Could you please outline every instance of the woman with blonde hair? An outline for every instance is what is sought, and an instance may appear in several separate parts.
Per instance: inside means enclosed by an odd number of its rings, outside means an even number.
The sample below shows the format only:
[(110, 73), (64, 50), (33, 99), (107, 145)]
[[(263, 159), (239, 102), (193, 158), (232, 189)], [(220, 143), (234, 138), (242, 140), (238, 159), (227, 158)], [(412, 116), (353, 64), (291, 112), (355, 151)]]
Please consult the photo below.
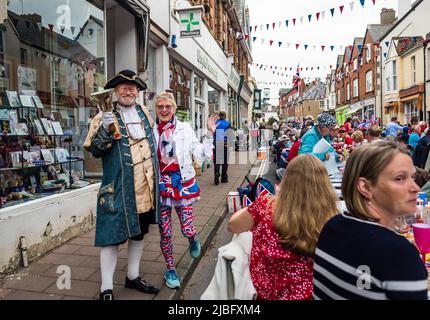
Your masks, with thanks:
[(427, 271), (420, 258), (418, 250), (405, 238), (394, 232), (394, 224), (397, 218), (416, 213), (416, 202), (420, 189), (414, 181), (415, 170), (408, 150), (393, 142), (379, 140), (353, 151), (346, 164), (342, 185), (342, 193), (348, 211), (331, 219), (324, 227), (319, 238), (314, 263), (314, 298), (325, 300), (350, 300), (427, 299)]
[(276, 198), (266, 197), (259, 198), (249, 207), (236, 212), (229, 221), (229, 232), (238, 233), (252, 230), (253, 238), (250, 261), (250, 274), (259, 299), (264, 300), (307, 300), (312, 298), (312, 268), (316, 245), (319, 234), (324, 224), (337, 213), (337, 197), (329, 179), (328, 174), (321, 161), (314, 156), (309, 154), (296, 157), (288, 166), (282, 181), (279, 194)]
[(201, 253), (201, 247), (193, 220), (193, 203), (200, 199), (200, 189), (195, 178), (196, 174), (193, 165), (192, 157), (204, 161), (211, 158), (213, 153), (213, 136), (217, 127), (217, 116), (213, 115), (207, 121), (208, 132), (202, 143), (198, 141), (193, 130), (189, 124), (179, 121), (175, 116), (177, 105), (171, 93), (161, 93), (156, 99), (156, 123), (153, 130), (157, 146), (157, 153), (160, 169), (160, 181), (159, 179), (161, 201), (160, 220), (159, 229), (161, 238), (160, 245), (166, 262), (167, 270), (163, 276), (169, 288), (176, 289), (180, 287), (180, 280), (177, 274), (173, 253), (172, 234), (173, 236), (171, 213), (173, 207), (178, 215), (182, 233), (189, 241), (189, 252), (192, 258), (198, 258)]

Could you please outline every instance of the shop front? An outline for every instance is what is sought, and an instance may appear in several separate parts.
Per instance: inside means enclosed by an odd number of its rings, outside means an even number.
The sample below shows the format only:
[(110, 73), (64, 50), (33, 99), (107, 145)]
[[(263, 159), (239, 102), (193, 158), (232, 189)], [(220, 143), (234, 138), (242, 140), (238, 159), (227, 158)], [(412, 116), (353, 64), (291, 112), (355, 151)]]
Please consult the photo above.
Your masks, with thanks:
[(351, 104), (351, 110), (347, 112), (348, 116), (352, 117), (352, 118), (356, 117), (361, 120), (366, 121), (364, 120), (369, 120), (375, 117), (376, 117), (376, 111), (375, 104), (376, 106), (376, 101), (375, 97), (370, 99), (366, 99), (366, 100), (359, 101), (353, 104)]
[(400, 90), (399, 94), (400, 100), (400, 107), (403, 111), (403, 119), (405, 124), (411, 123), (411, 117), (417, 116), (420, 121), (424, 119), (424, 115), (423, 106), (425, 86), (424, 85), (418, 85), (408, 89)]
[(335, 110), (337, 123), (340, 125), (343, 125), (348, 117), (348, 114), (347, 114), (350, 110), (350, 105), (345, 105), (341, 107), (340, 107)]
[[(110, 76), (124, 68), (130, 68), (143, 72), (146, 66), (145, 28), (141, 26), (148, 21), (148, 8), (144, 6), (131, 6), (128, 1), (78, 0), (67, 2), (56, 0), (13, 0), (7, 2), (7, 19), (0, 22), (0, 31), (2, 43), (0, 55), (0, 119), (1, 125), (0, 148), (0, 232), (0, 273), (17, 267), (20, 262), (18, 251), (21, 236), (26, 239), (29, 250), (29, 260), (57, 246), (71, 237), (93, 226), (98, 185), (97, 181), (102, 171), (101, 162), (82, 149), (83, 142), (87, 134), (89, 124), (98, 111), (96, 106), (90, 99), (91, 93), (101, 90)], [(120, 33), (122, 41), (132, 41), (126, 46), (116, 38)], [(114, 21), (116, 25), (106, 25), (105, 21)], [(76, 208), (76, 203), (86, 204)], [(138, 44), (137, 35), (141, 40)]]

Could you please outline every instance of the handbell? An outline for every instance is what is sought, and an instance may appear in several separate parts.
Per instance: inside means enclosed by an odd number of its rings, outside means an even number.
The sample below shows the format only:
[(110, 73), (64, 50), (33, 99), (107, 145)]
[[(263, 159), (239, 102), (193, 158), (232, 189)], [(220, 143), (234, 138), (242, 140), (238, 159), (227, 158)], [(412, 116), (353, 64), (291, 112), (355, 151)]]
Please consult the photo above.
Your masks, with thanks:
[[(114, 108), (113, 101), (113, 95), (114, 89), (106, 89), (108, 90), (103, 90), (98, 92), (92, 93), (90, 96), (95, 103), (97, 103), (97, 104), (101, 111), (106, 112), (112, 112)], [(121, 135), (118, 121), (115, 115), (115, 122), (109, 127), (109, 131), (113, 133), (113, 137), (116, 141), (117, 140), (121, 139)]]

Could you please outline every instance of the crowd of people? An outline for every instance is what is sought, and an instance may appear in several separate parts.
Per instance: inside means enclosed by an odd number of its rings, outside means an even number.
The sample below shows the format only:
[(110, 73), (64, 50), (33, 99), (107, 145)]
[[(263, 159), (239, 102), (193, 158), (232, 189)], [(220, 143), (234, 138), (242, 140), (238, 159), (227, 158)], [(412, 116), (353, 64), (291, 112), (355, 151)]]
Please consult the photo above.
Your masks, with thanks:
[[(317, 119), (307, 118), (303, 123), (291, 122), (274, 125), (281, 151), (276, 160), (283, 163), (284, 174), (277, 195), (259, 197), (250, 206), (235, 213), (229, 221), (229, 230), (234, 233), (251, 231), (253, 236), (249, 271), (259, 300), (351, 299), (427, 299), (427, 272), (415, 247), (404, 237), (395, 232), (396, 221), (401, 217), (415, 214), (419, 190), (430, 190), (426, 148), (430, 145), (430, 134), (427, 126), (419, 122), (406, 126), (400, 126), (395, 117), (384, 130), (373, 123), (359, 124), (349, 119), (340, 127), (333, 116), (323, 112)], [(160, 236), (160, 248), (166, 263), (164, 277), (167, 288), (178, 289), (181, 285), (174, 258), (172, 235), (172, 209), (176, 211), (183, 236), (188, 239), (191, 258), (198, 258), (201, 254), (201, 246), (193, 221), (193, 204), (200, 199), (201, 190), (196, 180), (193, 159), (203, 160), (214, 159), (215, 184), (227, 182), (228, 136), (230, 125), (224, 113), (210, 116), (207, 122), (208, 133), (199, 141), (190, 125), (177, 119), (175, 115), (177, 106), (173, 94), (165, 92), (158, 95), (155, 101), (156, 119), (152, 119), (146, 108), (136, 103), (140, 90), (146, 90), (146, 85), (133, 71), (124, 70), (108, 81), (104, 89), (113, 89), (117, 99), (112, 110), (102, 110), (92, 121), (84, 146), (94, 157), (103, 159), (103, 177), (97, 199), (97, 212), (95, 245), (100, 247), (101, 283), (100, 300), (113, 300), (113, 278), (118, 258), (119, 245), (128, 242), (128, 263), (125, 287), (154, 295), (160, 290), (141, 278), (139, 269), (143, 248), (143, 239), (151, 224), (158, 225)], [(337, 164), (346, 161), (342, 183), (342, 192), (347, 210), (339, 214), (338, 199), (324, 165), (333, 155)], [(364, 265), (371, 274), (364, 290), (355, 285)], [(259, 137), (259, 127), (254, 118), (248, 129), (252, 139)], [(316, 144), (323, 139), (331, 146), (326, 152), (314, 151)]]
[[(349, 119), (339, 127), (334, 117), (328, 114), (321, 114), (315, 124), (313, 119), (306, 119), (299, 130), (294, 130), (298, 124), (290, 121), (280, 126), (279, 146), (285, 149), (274, 157), (282, 163), (284, 172), (277, 194), (258, 198), (252, 205), (235, 213), (229, 221), (229, 229), (233, 234), (251, 230), (253, 238), (250, 259), (250, 274), (257, 293), (257, 299), (268, 300), (334, 300), (375, 299), (379, 300), (400, 299), (428, 299), (428, 272), (419, 251), (405, 236), (399, 226), (400, 221), (413, 216), (413, 222), (420, 222), (417, 213), (417, 199), (420, 191), (430, 192), (429, 171), (425, 166), (429, 152), (420, 151), (419, 146), (430, 146), (430, 135), (426, 125), (417, 121), (406, 126), (400, 126), (395, 117), (384, 129), (373, 122), (359, 123)], [(338, 164), (343, 163), (342, 195), (346, 210), (340, 211), (339, 202), (324, 164), (334, 152)], [(322, 138), (333, 146), (325, 153), (314, 153), (314, 147)], [(359, 278), (364, 274), (367, 282)]]

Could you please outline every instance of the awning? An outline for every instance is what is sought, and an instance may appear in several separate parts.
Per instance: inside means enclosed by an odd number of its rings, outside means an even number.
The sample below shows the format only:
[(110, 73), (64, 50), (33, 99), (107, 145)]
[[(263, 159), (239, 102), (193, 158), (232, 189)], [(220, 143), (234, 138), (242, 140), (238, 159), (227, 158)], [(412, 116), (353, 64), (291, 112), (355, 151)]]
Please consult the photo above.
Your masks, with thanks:
[(351, 107), (349, 106), (351, 105), (345, 105), (343, 106), (335, 109), (336, 114), (338, 111), (339, 113)]
[(345, 115), (350, 115), (356, 113), (362, 109), (362, 107), (354, 110), (352, 110), (348, 111)]
[(406, 97), (400, 99), (400, 102), (404, 102), (417, 99), (419, 98), (421, 94), (416, 94), (414, 95), (413, 95)]

